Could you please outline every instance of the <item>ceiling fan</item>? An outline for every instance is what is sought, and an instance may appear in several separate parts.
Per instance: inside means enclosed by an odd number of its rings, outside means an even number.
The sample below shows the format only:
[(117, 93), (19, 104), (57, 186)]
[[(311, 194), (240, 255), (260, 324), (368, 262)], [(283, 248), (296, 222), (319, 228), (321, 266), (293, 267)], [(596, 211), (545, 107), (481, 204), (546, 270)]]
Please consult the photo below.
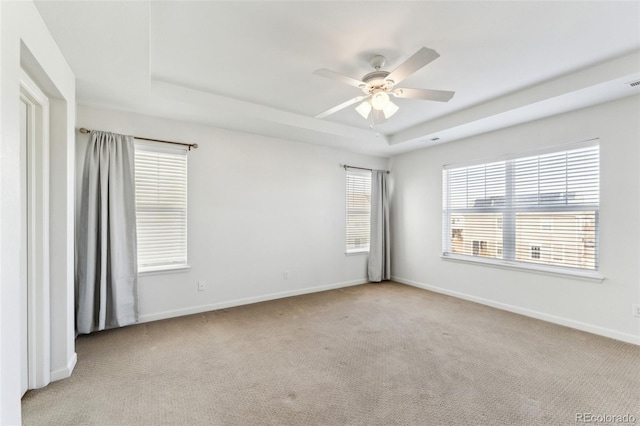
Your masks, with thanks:
[(395, 88), (396, 85), (415, 72), (428, 64), (440, 56), (435, 50), (423, 47), (412, 56), (391, 72), (381, 70), (387, 59), (381, 55), (374, 55), (369, 59), (369, 63), (375, 70), (367, 74), (359, 80), (325, 69), (316, 70), (313, 74), (337, 80), (341, 82), (361, 89), (365, 94), (351, 99), (315, 116), (320, 119), (361, 101), (363, 102), (354, 109), (367, 120), (372, 115), (373, 124), (379, 124), (384, 122), (398, 111), (399, 107), (392, 102), (389, 95), (400, 98), (406, 98), (444, 102), (449, 101), (456, 92), (451, 91), (405, 88)]

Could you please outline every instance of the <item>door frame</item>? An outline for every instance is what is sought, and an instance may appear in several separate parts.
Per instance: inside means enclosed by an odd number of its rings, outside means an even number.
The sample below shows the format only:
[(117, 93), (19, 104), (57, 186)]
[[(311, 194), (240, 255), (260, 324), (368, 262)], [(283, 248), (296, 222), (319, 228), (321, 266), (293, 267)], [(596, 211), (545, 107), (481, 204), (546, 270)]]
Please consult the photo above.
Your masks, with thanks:
[(22, 68), (20, 74), (20, 98), (28, 105), (27, 121), (28, 125), (27, 140), (27, 162), (26, 166), (27, 180), (27, 211), (22, 213), (27, 215), (27, 297), (28, 367), (28, 389), (40, 388), (50, 383), (50, 359), (51, 355), (50, 334), (49, 226), (49, 99)]

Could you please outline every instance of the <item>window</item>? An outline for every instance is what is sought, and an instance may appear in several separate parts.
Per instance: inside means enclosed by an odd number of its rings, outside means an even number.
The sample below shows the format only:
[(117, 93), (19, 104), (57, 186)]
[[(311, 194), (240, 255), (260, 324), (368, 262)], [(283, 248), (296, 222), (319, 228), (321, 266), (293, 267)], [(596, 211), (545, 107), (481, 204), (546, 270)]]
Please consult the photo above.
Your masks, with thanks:
[(135, 161), (136, 187), (137, 251), (139, 272), (187, 267), (187, 156), (185, 148), (169, 148), (156, 144), (136, 143)]
[(531, 259), (540, 259), (540, 246), (531, 246)]
[(598, 140), (573, 145), (563, 150), (510, 158), (503, 160), (480, 164), (445, 166), (443, 173), (443, 256), (467, 256), (471, 259), (481, 257), (490, 262), (546, 265), (557, 268), (569, 268), (593, 271), (598, 271), (599, 176), (599, 151)]
[(371, 172), (362, 170), (352, 169), (346, 169), (346, 253), (369, 252), (370, 218), (371, 178)]
[(474, 240), (473, 243), (473, 255), (476, 256), (480, 254), (480, 241)]

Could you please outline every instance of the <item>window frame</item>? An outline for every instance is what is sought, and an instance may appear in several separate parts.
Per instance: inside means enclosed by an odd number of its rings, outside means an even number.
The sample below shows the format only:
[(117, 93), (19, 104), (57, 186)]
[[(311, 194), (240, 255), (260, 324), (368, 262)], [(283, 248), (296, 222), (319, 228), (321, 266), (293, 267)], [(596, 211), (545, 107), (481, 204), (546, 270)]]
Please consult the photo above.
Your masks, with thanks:
[[(143, 151), (184, 157), (184, 200), (183, 207), (179, 208), (169, 209), (174, 211), (178, 210), (183, 212), (184, 218), (184, 227), (181, 231), (181, 237), (184, 242), (184, 250), (181, 254), (185, 261), (178, 261), (153, 265), (142, 266), (140, 263), (139, 254), (140, 229), (139, 224), (139, 211), (144, 210), (139, 208), (138, 201), (138, 188), (136, 184), (136, 216), (138, 244), (137, 245), (137, 261), (138, 275), (149, 275), (161, 273), (181, 272), (191, 267), (188, 261), (188, 161), (188, 149), (179, 147), (170, 146), (166, 144), (136, 140), (134, 143), (136, 152)], [(136, 171), (136, 180), (139, 172), (137, 161), (135, 165)], [(160, 211), (156, 209), (149, 208), (145, 211)], [(160, 210), (167, 211), (166, 207)]]
[[(508, 169), (514, 164), (515, 160), (580, 149), (599, 146), (599, 138), (590, 140), (555, 146), (537, 150), (506, 155), (495, 158), (485, 159), (462, 163), (444, 165), (442, 176), (442, 259), (471, 263), (510, 269), (522, 270), (552, 275), (569, 276), (601, 282), (605, 278), (600, 274), (599, 255), (599, 236), (600, 220), (599, 216), (600, 202), (588, 204), (569, 205), (565, 204), (552, 204), (527, 207), (520, 206), (513, 208), (507, 213), (508, 206), (498, 207), (472, 207), (448, 209), (450, 202), (447, 185), (445, 178), (447, 170), (474, 166), (495, 164), (505, 162), (505, 203), (509, 204), (509, 198), (515, 197), (516, 189), (511, 186), (515, 180), (509, 173), (513, 173), (513, 169)], [(593, 212), (595, 218), (594, 245), (594, 269), (536, 263), (522, 260), (516, 260), (516, 214), (537, 213), (544, 213), (551, 214), (568, 212)], [(497, 253), (504, 257), (498, 258), (452, 253), (452, 236), (451, 215), (467, 213), (494, 213), (502, 215), (503, 240)], [(598, 162), (598, 193), (600, 184), (599, 160)], [(511, 240), (509, 248), (504, 247), (504, 242)], [(510, 161), (511, 166), (506, 166)], [(511, 251), (508, 255), (507, 250)]]
[[(346, 167), (345, 168), (345, 255), (351, 255), (368, 254), (370, 250), (370, 230), (371, 196), (371, 171)], [(350, 191), (349, 176), (354, 176), (369, 177), (368, 190), (370, 191), (364, 196), (368, 198), (369, 202), (367, 211), (355, 209), (353, 211), (358, 211), (362, 214), (368, 215), (367, 224), (367, 242), (365, 247), (350, 247), (350, 227), (350, 204), (350, 195), (353, 193)], [(367, 185), (364, 185), (365, 189)]]

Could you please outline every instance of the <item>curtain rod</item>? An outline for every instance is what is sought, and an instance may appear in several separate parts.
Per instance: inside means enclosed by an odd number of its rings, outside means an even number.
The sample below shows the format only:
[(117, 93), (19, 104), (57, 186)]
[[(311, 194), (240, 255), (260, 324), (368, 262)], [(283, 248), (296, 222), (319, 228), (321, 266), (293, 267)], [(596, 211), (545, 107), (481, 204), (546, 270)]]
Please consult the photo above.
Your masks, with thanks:
[[(341, 166), (346, 170), (347, 168), (354, 169), (364, 170), (373, 171), (373, 169), (367, 168), (358, 167), (354, 166), (350, 166), (345, 164)], [(391, 171), (385, 170), (388, 175), (390, 172)]]
[[(135, 136), (133, 136), (135, 139), (149, 141), (166, 143), (178, 145), (187, 146), (189, 150), (192, 148), (197, 149), (199, 144), (195, 143), (191, 144), (192, 143), (186, 143), (170, 141), (165, 140), (153, 139)], [(81, 128), (79, 129), (80, 133), (86, 134), (91, 132), (91, 130), (85, 128)]]

